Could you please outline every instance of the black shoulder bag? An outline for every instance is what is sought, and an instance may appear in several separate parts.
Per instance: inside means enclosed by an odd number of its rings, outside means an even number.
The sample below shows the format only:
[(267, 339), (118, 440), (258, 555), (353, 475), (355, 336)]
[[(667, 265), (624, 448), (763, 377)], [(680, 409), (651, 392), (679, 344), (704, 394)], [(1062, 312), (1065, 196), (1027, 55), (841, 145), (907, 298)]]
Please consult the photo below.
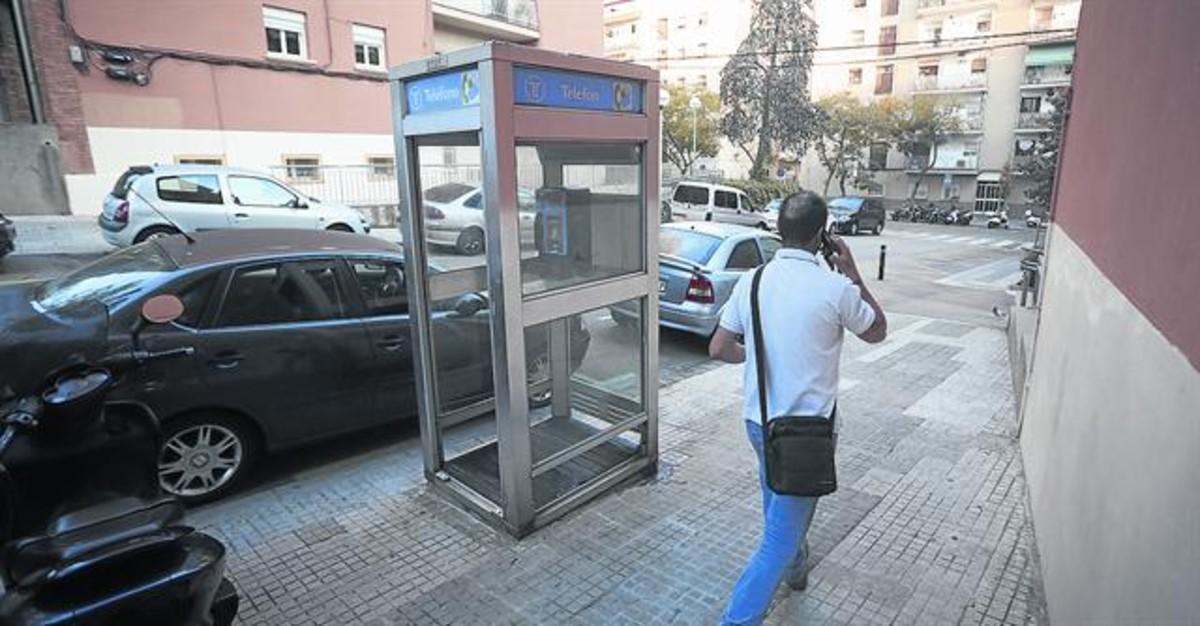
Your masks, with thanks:
[(817, 416), (781, 416), (768, 421), (765, 348), (759, 302), (759, 287), (766, 264), (757, 269), (751, 285), (751, 307), (761, 422), (764, 435), (764, 454), (767, 483), (771, 490), (778, 494), (800, 496), (824, 496), (837, 490), (835, 460), (835, 436), (836, 403), (831, 417)]

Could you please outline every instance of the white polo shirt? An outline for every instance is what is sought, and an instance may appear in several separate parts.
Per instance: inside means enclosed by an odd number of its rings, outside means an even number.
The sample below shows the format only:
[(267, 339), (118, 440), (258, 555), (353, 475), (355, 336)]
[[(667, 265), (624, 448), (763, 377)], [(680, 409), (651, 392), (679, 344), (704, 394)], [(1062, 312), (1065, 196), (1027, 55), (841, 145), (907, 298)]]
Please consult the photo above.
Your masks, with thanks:
[[(862, 298), (861, 291), (844, 276), (829, 270), (814, 254), (796, 248), (781, 248), (766, 266), (758, 292), (764, 340), (767, 346), (767, 364), (768, 418), (786, 415), (830, 415), (835, 403), (838, 386), (840, 355), (845, 328), (858, 335), (874, 323), (875, 312)], [(737, 283), (722, 314), (720, 326), (733, 333), (744, 335), (746, 358), (744, 369), (744, 418), (757, 423), (760, 415), (750, 294), (754, 271), (748, 271)]]

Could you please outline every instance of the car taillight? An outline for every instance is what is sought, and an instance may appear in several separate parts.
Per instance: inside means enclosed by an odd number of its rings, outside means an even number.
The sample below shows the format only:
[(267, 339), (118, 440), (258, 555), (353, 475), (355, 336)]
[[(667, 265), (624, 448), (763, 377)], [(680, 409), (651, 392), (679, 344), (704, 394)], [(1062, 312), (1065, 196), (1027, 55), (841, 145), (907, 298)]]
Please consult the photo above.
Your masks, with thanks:
[(688, 285), (685, 298), (686, 300), (700, 303), (713, 303), (715, 300), (714, 292), (712, 283), (705, 276), (698, 274), (694, 274), (691, 278)]
[(425, 211), (425, 217), (428, 219), (439, 220), (444, 219), (445, 215), (443, 211), (431, 205), (426, 204), (424, 205)]
[(118, 222), (128, 222), (129, 214), (129, 205), (128, 201), (123, 201), (118, 205), (114, 211), (112, 219)]

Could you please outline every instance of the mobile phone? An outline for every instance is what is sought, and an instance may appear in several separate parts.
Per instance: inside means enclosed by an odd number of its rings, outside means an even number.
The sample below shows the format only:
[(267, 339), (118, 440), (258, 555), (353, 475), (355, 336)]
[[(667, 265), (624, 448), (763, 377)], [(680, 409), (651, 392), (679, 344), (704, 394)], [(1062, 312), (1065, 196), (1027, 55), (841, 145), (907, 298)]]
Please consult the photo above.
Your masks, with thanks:
[(835, 250), (835, 247), (828, 231), (823, 229), (820, 235), (820, 241), (818, 249), (831, 269), (834, 267), (832, 262), (831, 257)]

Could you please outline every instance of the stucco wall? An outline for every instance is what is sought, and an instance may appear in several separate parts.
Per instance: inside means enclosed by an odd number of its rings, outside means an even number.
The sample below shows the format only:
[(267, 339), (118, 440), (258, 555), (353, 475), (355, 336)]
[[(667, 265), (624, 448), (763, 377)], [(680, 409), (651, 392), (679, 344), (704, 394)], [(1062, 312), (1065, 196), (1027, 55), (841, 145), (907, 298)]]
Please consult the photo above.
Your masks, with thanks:
[(1182, 353), (1120, 291), (1064, 231), (1055, 227), (1051, 235), (1052, 251), (1046, 273), (1046, 287), (1024, 411), (1021, 441), (1026, 475), (1052, 624), (1194, 624), (1200, 605), (1200, 492), (1195, 485), (1200, 468), (1200, 377)]
[(1194, 123), (1195, 103), (1200, 96), (1200, 41), (1194, 37), (1200, 18), (1193, 2), (1167, 0), (1152, 2), (1084, 2), (1075, 63), (1073, 104), (1064, 144), (1047, 262), (1043, 303), (1023, 410), (1022, 450), (1052, 624), (1195, 623), (1200, 604), (1200, 493), (1194, 482), (1200, 474), (1200, 346), (1200, 292), (1196, 289), (1200, 252), (1195, 233), (1200, 226), (1192, 169), (1200, 159), (1200, 128)]
[(68, 203), (57, 134), (53, 126), (28, 124), (0, 124), (0, 215), (52, 215), (65, 213)]

